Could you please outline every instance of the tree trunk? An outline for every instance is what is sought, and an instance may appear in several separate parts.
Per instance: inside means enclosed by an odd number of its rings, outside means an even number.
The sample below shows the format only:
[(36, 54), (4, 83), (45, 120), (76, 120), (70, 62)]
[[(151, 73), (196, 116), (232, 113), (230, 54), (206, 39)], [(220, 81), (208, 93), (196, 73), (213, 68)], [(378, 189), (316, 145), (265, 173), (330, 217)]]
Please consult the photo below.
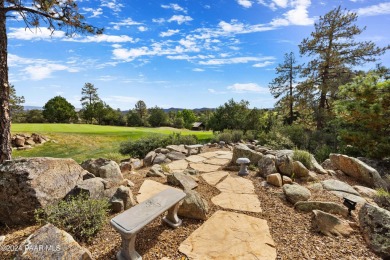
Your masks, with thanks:
[(7, 160), (11, 160), (11, 154), (12, 150), (11, 145), (11, 135), (10, 131), (11, 125), (9, 105), (9, 99), (10, 91), (8, 79), (7, 51), (7, 45), (6, 22), (6, 14), (4, 10), (4, 0), (0, 0), (0, 128), (0, 164)]
[(288, 124), (291, 125), (292, 125), (293, 121), (293, 64), (291, 56), (290, 59), (290, 65), (289, 82), (290, 91), (289, 96), (290, 94), (289, 100), (290, 104), (289, 105), (290, 112), (290, 116)]

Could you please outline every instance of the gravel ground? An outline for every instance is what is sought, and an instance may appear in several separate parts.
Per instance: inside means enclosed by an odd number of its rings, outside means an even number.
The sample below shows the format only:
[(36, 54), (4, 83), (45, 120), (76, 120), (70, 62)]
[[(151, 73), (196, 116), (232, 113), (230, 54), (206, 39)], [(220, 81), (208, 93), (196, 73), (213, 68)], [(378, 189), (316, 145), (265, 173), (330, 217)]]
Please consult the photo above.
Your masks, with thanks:
[[(354, 232), (349, 238), (341, 237), (327, 237), (316, 231), (311, 225), (312, 213), (304, 213), (294, 210), (293, 206), (285, 200), (282, 189), (270, 186), (262, 186), (263, 178), (255, 177), (253, 172), (250, 176), (244, 177), (254, 181), (255, 191), (261, 202), (262, 213), (253, 213), (249, 212), (245, 214), (267, 220), (273, 238), (276, 244), (277, 259), (381, 259), (368, 248), (363, 240), (357, 223), (356, 214), (347, 220), (353, 223)], [(173, 230), (162, 224), (162, 215), (141, 230), (137, 236), (136, 243), (137, 250), (144, 259), (158, 259), (165, 257), (172, 259), (186, 259), (185, 255), (178, 252), (179, 245), (195, 230), (204, 222), (199, 220), (183, 219), (183, 225)], [(80, 243), (90, 250), (95, 259), (115, 259), (116, 252), (120, 249), (121, 241), (119, 234), (113, 230), (108, 221), (106, 226), (102, 229), (90, 243)], [(34, 226), (13, 228), (7, 227), (0, 227), (0, 235), (8, 235), (4, 245), (17, 245), (40, 226)], [(220, 208), (211, 202), (211, 198), (221, 193), (215, 188), (209, 185), (200, 177), (199, 186), (195, 189), (208, 201), (210, 209), (208, 217), (218, 210), (235, 211)], [(134, 182), (135, 186), (132, 190), (135, 197), (141, 185), (148, 169), (141, 169), (138, 173), (124, 176)], [(312, 191), (312, 196), (310, 200), (329, 201), (342, 203), (341, 199), (325, 191)], [(13, 259), (13, 252), (1, 250), (0, 259)], [(359, 184), (345, 176), (337, 175), (339, 179), (353, 185)], [(148, 178), (163, 183), (167, 181), (163, 178)], [(332, 177), (319, 175), (320, 179), (327, 179)], [(236, 175), (236, 172), (230, 172), (231, 175)]]

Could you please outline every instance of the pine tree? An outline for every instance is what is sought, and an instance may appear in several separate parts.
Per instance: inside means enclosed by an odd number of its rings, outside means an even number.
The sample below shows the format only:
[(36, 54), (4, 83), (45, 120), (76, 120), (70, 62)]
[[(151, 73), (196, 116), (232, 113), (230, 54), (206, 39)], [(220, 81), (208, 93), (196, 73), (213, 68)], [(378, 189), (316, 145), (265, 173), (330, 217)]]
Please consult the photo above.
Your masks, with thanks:
[(68, 36), (72, 36), (76, 32), (97, 34), (102, 33), (102, 29), (94, 27), (84, 22), (84, 17), (79, 13), (77, 4), (73, 0), (61, 1), (55, 1), (37, 0), (29, 1), (21, 0), (17, 1), (11, 0), (0, 0), (0, 163), (11, 159), (11, 137), (10, 128), (11, 124), (10, 109), (10, 85), (8, 79), (8, 65), (7, 60), (8, 56), (7, 47), (7, 39), (6, 22), (8, 18), (13, 18), (17, 19), (21, 17), (27, 28), (38, 28), (43, 24), (48, 27), (51, 31), (58, 30), (65, 30)]
[(293, 107), (294, 100), (293, 97), (294, 88), (293, 84), (296, 83), (295, 79), (297, 75), (301, 70), (301, 66), (296, 64), (294, 53), (290, 52), (285, 54), (284, 59), (284, 63), (277, 66), (276, 72), (279, 76), (273, 79), (269, 86), (271, 93), (276, 99), (285, 94), (288, 100), (289, 110), (289, 117), (287, 121), (291, 126), (294, 118)]
[(308, 82), (307, 87), (313, 92), (318, 91), (318, 109), (316, 117), (317, 125), (317, 129), (322, 129), (325, 125), (327, 110), (331, 110), (331, 97), (337, 94), (338, 87), (346, 82), (341, 80), (350, 78), (351, 69), (355, 66), (370, 62), (376, 61), (378, 56), (383, 54), (389, 47), (379, 48), (372, 41), (357, 42), (354, 38), (363, 32), (366, 28), (360, 28), (355, 24), (357, 20), (357, 14), (338, 7), (321, 17), (315, 25), (315, 31), (311, 33), (311, 37), (303, 40), (299, 46), (301, 55), (306, 55), (313, 58), (304, 69), (302, 75), (308, 78)]

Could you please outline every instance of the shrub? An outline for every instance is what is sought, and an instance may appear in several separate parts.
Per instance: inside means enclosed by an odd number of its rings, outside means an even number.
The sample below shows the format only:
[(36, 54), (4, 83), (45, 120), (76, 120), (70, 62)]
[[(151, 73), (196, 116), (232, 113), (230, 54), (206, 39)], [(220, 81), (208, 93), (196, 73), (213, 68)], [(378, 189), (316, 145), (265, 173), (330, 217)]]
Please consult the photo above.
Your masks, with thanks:
[(89, 199), (85, 193), (72, 197), (66, 201), (61, 201), (56, 205), (49, 206), (45, 209), (39, 209), (35, 211), (35, 220), (40, 223), (48, 222), (68, 232), (78, 239), (81, 240), (88, 240), (101, 229), (106, 222), (109, 210), (109, 204), (107, 200)]
[(329, 158), (330, 153), (332, 153), (332, 149), (327, 145), (322, 145), (314, 151), (314, 156), (319, 163), (321, 163), (325, 161), (325, 160)]
[(237, 130), (235, 130), (231, 132), (232, 142), (236, 143), (241, 141), (243, 138), (243, 131)]
[(218, 142), (223, 141), (226, 143), (231, 143), (232, 141), (232, 134), (229, 132), (225, 132), (218, 134), (217, 138)]
[(258, 135), (257, 137), (259, 142), (263, 145), (268, 146), (273, 149), (291, 149), (295, 146), (294, 145), (290, 139), (279, 132), (277, 131), (272, 131), (268, 133), (263, 132)]
[(253, 141), (257, 138), (255, 138), (255, 134), (254, 131), (247, 131), (244, 137), (245, 140), (249, 141)]
[(295, 161), (300, 161), (305, 167), (309, 169), (312, 168), (311, 155), (309, 152), (302, 150), (294, 149), (293, 155), (292, 159)]
[(280, 129), (280, 132), (285, 136), (289, 138), (294, 144), (294, 145), (300, 149), (308, 149), (310, 136), (309, 137), (309, 132), (299, 125), (293, 125), (289, 126), (285, 126)]
[(390, 210), (390, 194), (389, 192), (382, 188), (381, 188), (377, 190), (377, 194), (374, 198), (374, 200), (378, 205), (379, 206), (387, 210)]
[(172, 133), (172, 134), (168, 136), (168, 138), (167, 142), (170, 144), (179, 145), (179, 144), (190, 145), (196, 144), (198, 143), (198, 139), (197, 136), (193, 135), (181, 135), (181, 133)]
[(157, 135), (152, 135), (135, 140), (131, 140), (127, 141), (121, 143), (120, 146), (119, 152), (122, 154), (127, 154), (133, 157), (142, 158), (144, 158), (148, 152), (149, 152), (160, 147), (166, 147), (169, 143), (169, 139), (167, 136)]

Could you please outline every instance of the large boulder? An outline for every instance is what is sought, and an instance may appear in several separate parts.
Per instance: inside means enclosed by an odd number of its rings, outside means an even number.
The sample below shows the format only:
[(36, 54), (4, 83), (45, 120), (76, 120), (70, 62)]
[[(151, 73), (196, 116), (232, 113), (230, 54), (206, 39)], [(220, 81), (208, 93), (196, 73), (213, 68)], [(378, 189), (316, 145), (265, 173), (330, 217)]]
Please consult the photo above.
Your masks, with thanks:
[(104, 183), (104, 179), (100, 178), (101, 177), (97, 177), (95, 178), (91, 178), (84, 180), (78, 184), (76, 186), (68, 195), (71, 196), (77, 195), (81, 193), (86, 194), (90, 198), (96, 199), (100, 199), (104, 197), (104, 192), (105, 188)]
[(287, 200), (293, 204), (297, 203), (299, 201), (306, 201), (310, 198), (311, 194), (309, 190), (306, 188), (300, 185), (296, 184), (286, 184), (284, 185), (283, 186), (283, 191), (285, 195)]
[(278, 154), (277, 153), (275, 162), (276, 164), (276, 168), (279, 170), (277, 171), (285, 175), (291, 176), (293, 172), (293, 160), (291, 156), (287, 154)]
[(271, 174), (277, 173), (277, 170), (275, 165), (275, 161), (276, 157), (275, 156), (271, 154), (268, 154), (264, 156), (258, 161), (258, 164), (259, 172), (262, 177), (266, 177)]
[(87, 249), (82, 247), (75, 241), (71, 235), (64, 231), (58, 228), (51, 224), (47, 224), (36, 231), (20, 244), (18, 248), (20, 249), (17, 253), (15, 259), (19, 260), (24, 259), (79, 259), (86, 260), (93, 259), (91, 254)]
[(164, 163), (167, 158), (168, 157), (164, 154), (161, 153), (157, 154), (153, 161), (154, 166), (156, 164), (160, 164)]
[(359, 217), (360, 227), (364, 238), (367, 243), (371, 249), (385, 259), (390, 258), (390, 211), (381, 208), (370, 204), (365, 203), (359, 212)]
[(321, 181), (321, 183), (324, 189), (341, 198), (346, 198), (353, 201), (358, 203), (359, 204), (364, 204), (366, 201), (353, 187), (346, 183), (338, 180), (333, 179), (329, 179), (327, 180)]
[(272, 185), (277, 187), (281, 187), (283, 184), (282, 178), (280, 174), (278, 173), (275, 173), (267, 175), (266, 179), (267, 183), (271, 184)]
[(100, 177), (104, 179), (106, 179), (114, 183), (121, 183), (123, 180), (123, 178), (119, 165), (114, 161), (102, 158), (98, 158), (100, 159), (90, 159), (85, 161), (81, 163), (81, 167), (82, 167), (89, 172), (94, 174), (96, 177)]
[(8, 161), (0, 165), (0, 222), (8, 225), (13, 224), (20, 224), (31, 223), (34, 219), (34, 210), (38, 208), (43, 208), (57, 203), (65, 197), (76, 185), (82, 181), (85, 171), (77, 162), (72, 159), (40, 158), (27, 158)]
[(385, 187), (385, 184), (378, 172), (373, 168), (356, 158), (355, 158), (340, 154), (330, 154), (330, 159), (332, 163), (335, 167), (343, 172), (347, 175), (353, 177), (358, 180), (372, 187), (378, 188)]
[(250, 149), (249, 147), (244, 144), (239, 144), (233, 147), (233, 156), (231, 161), (232, 162), (230, 163), (235, 165), (238, 158), (247, 158), (249, 159), (251, 164), (258, 165), (259, 160), (263, 157), (263, 154), (254, 150)]
[(185, 190), (186, 195), (187, 195), (183, 201), (182, 205), (179, 207), (178, 214), (179, 216), (188, 217), (186, 218), (205, 220), (207, 219), (207, 214), (209, 210), (209, 207), (207, 201), (202, 198), (199, 193), (193, 190)]

